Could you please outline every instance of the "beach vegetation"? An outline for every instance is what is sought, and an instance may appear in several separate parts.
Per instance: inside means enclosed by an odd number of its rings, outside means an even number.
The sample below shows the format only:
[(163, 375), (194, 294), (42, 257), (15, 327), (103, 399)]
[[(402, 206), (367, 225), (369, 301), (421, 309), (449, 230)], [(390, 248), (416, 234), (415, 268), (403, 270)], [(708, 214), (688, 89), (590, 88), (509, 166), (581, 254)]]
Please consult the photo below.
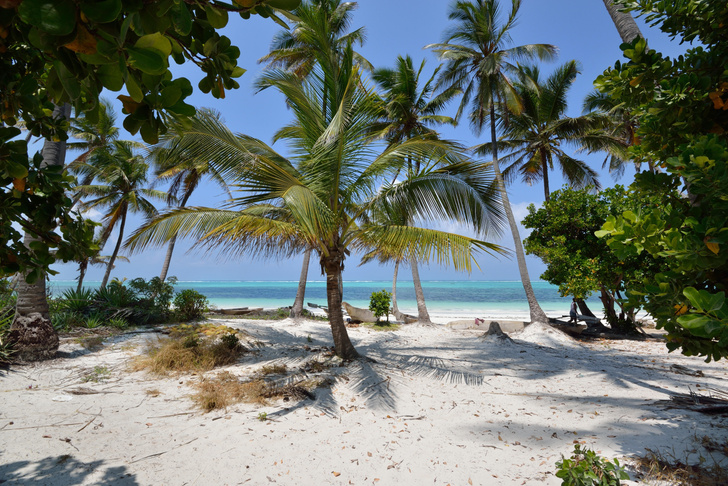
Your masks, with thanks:
[(377, 321), (372, 323), (368, 322), (363, 322), (360, 324), (364, 327), (377, 331), (396, 331), (400, 329), (401, 325), (388, 321)]
[(621, 259), (647, 256), (657, 260), (660, 270), (627, 291), (628, 306), (644, 308), (656, 320), (656, 327), (667, 331), (667, 347), (689, 356), (703, 356), (707, 361), (728, 357), (728, 304), (724, 298), (728, 287), (728, 225), (728, 109), (728, 78), (723, 61), (728, 55), (728, 41), (725, 30), (713, 27), (728, 24), (728, 10), (723, 1), (684, 2), (677, 5), (661, 0), (619, 1), (644, 16), (649, 24), (656, 25), (673, 38), (699, 44), (680, 57), (671, 59), (652, 49), (641, 39), (621, 45), (626, 61), (619, 61), (596, 79), (595, 86), (635, 116), (637, 121), (636, 138), (640, 141), (629, 148), (633, 160), (653, 163), (659, 170), (638, 173), (629, 191), (637, 195), (646, 194), (655, 198), (657, 203), (609, 217), (598, 233)]
[[(204, 74), (198, 85), (200, 91), (223, 99), (226, 90), (240, 87), (236, 79), (246, 71), (236, 63), (241, 51), (217, 31), (227, 24), (231, 12), (247, 19), (254, 13), (282, 23), (278, 9), (268, 5), (268, 0), (251, 0), (244, 5), (174, 0), (167, 2), (142, 2), (119, 0), (88, 2), (27, 0), (6, 2), (0, 12), (0, 155), (0, 225), (0, 277), (20, 273), (27, 284), (19, 284), (18, 319), (23, 319), (23, 326), (34, 326), (34, 345), (26, 344), (22, 325), (14, 328), (16, 343), (26, 359), (44, 359), (55, 355), (59, 339), (49, 320), (44, 284), (45, 274), (55, 261), (83, 260), (93, 253), (93, 224), (73, 210), (73, 199), (67, 196), (74, 180), (63, 169), (71, 104), (78, 115), (84, 113), (91, 123), (99, 117), (99, 96), (102, 90), (119, 91), (126, 88), (126, 93), (119, 95), (127, 113), (123, 127), (133, 134), (139, 133), (145, 142), (154, 144), (165, 129), (163, 112), (192, 115), (196, 110), (184, 101), (195, 91), (188, 78), (173, 76), (169, 62), (196, 64)], [(20, 121), (30, 135), (46, 139), (41, 153), (30, 154), (28, 139), (20, 138)], [(278, 7), (295, 8), (298, 2), (274, 2)], [(45, 345), (38, 346), (38, 336), (44, 336)], [(40, 313), (43, 318), (32, 320), (29, 315)]]
[(593, 293), (598, 293), (604, 308), (605, 319), (614, 331), (624, 333), (634, 332), (637, 326), (636, 313), (640, 307), (632, 307), (624, 298), (626, 292), (659, 270), (655, 258), (641, 257), (619, 258), (604, 241), (595, 235), (610, 216), (619, 215), (628, 210), (633, 210), (656, 201), (637, 197), (619, 185), (597, 193), (567, 188), (555, 191), (539, 209), (530, 204), (529, 213), (521, 223), (532, 232), (524, 241), (526, 253), (538, 256), (548, 266), (540, 278), (559, 287), (559, 293), (563, 296), (573, 296), (579, 302), (582, 314), (587, 314), (586, 299)]
[[(425, 60), (416, 69), (411, 56), (397, 56), (394, 68), (378, 68), (373, 73), (373, 78), (381, 90), (384, 106), (380, 119), (381, 128), (379, 135), (391, 145), (416, 136), (440, 138), (434, 127), (445, 125), (456, 126), (455, 118), (441, 114), (457, 92), (453, 90), (447, 90), (435, 95), (435, 81), (440, 69), (436, 68), (431, 76), (422, 84), (420, 79), (425, 67)], [(416, 260), (409, 260), (418, 310), (418, 321), (423, 324), (431, 324)], [(425, 161), (409, 157), (405, 168), (394, 177), (398, 179), (405, 179), (417, 174), (424, 168)], [(401, 225), (414, 224), (414, 215), (389, 211), (376, 215), (381, 218), (388, 219), (391, 224)], [(397, 306), (396, 296), (397, 274), (401, 261), (396, 259), (392, 287), (392, 312), (398, 320), (404, 319)], [(380, 255), (380, 264), (385, 261)]]
[[(567, 147), (589, 153), (604, 151), (617, 158), (626, 158), (626, 144), (622, 139), (611, 134), (613, 121), (608, 115), (598, 112), (594, 112), (575, 117), (567, 116), (567, 98), (569, 90), (579, 73), (580, 64), (572, 60), (558, 67), (551, 75), (543, 79), (539, 66), (529, 65), (519, 65), (515, 78), (514, 87), (521, 101), (521, 109), (517, 112), (497, 113), (497, 121), (502, 127), (501, 139), (497, 141), (499, 149), (506, 152), (499, 161), (504, 164), (503, 178), (507, 185), (519, 179), (530, 186), (542, 182), (544, 190), (544, 199), (547, 203), (550, 197), (549, 174), (557, 165), (570, 187), (577, 189), (592, 188), (597, 191), (600, 187), (597, 172), (586, 163), (566, 152)], [(476, 146), (477, 153), (487, 156), (492, 153), (492, 142)]]
[(374, 315), (378, 323), (381, 317), (386, 317), (386, 321), (389, 322), (389, 314), (391, 311), (391, 293), (383, 289), (384, 290), (372, 292), (369, 305), (369, 309)]
[[(353, 11), (358, 7), (356, 2), (337, 0), (304, 0), (295, 10), (296, 20), (290, 28), (285, 28), (276, 33), (271, 44), (270, 52), (257, 62), (265, 64), (265, 69), (280, 69), (288, 72), (303, 80), (310, 76), (317, 65), (331, 60), (320, 55), (322, 47), (338, 61), (349, 46), (362, 46), (366, 35), (364, 27), (348, 31), (352, 21)], [(312, 248), (305, 248), (304, 256), (295, 299), (289, 313), (290, 318), (299, 319), (304, 316), (303, 306)], [(373, 67), (361, 54), (353, 50), (354, 63), (364, 70), (371, 71)], [(331, 101), (325, 94), (320, 101), (324, 112)], [(270, 87), (263, 77), (257, 87), (262, 90)]]
[(182, 373), (208, 371), (217, 367), (234, 364), (246, 350), (236, 334), (226, 334), (220, 337), (190, 334), (162, 339), (151, 344), (143, 355), (134, 360), (131, 368), (135, 371), (145, 370), (158, 375), (174, 375)]
[[(242, 170), (235, 186), (239, 194), (229, 201), (225, 209), (185, 208), (168, 211), (144, 225), (131, 236), (127, 245), (134, 251), (165, 243), (175, 234), (197, 238), (196, 246), (219, 250), (229, 256), (247, 254), (285, 257), (314, 247), (327, 280), (327, 296), (330, 322), (336, 353), (343, 358), (357, 358), (358, 354), (348, 336), (342, 314), (342, 273), (347, 256), (353, 251), (364, 253), (374, 250), (396, 257), (450, 263), (458, 270), (470, 270), (477, 252), (501, 252), (500, 246), (478, 239), (426, 228), (380, 224), (368, 216), (379, 207), (390, 206), (432, 221), (455, 220), (468, 222), (479, 236), (491, 229), (497, 201), (492, 194), (492, 179), (488, 166), (471, 161), (458, 144), (418, 136), (378, 151), (371, 140), (380, 107), (379, 98), (368, 89), (354, 62), (353, 50), (349, 47), (337, 62), (325, 61), (305, 81), (285, 71), (266, 70), (265, 83), (278, 89), (286, 98), (294, 116), (294, 122), (278, 131), (274, 139), (288, 141), (293, 147), (292, 159), (284, 157), (259, 140), (243, 135), (234, 135), (224, 125), (198, 126), (181, 145), (195, 148), (222, 166), (235, 165)], [(438, 165), (405, 182), (397, 184), (386, 183), (406, 164), (407, 157), (439, 161)], [(330, 100), (323, 111), (322, 97)]]
[(556, 463), (558, 469), (555, 475), (562, 480), (562, 486), (619, 486), (624, 479), (629, 479), (629, 475), (621, 468), (618, 459), (611, 461), (600, 456), (594, 451), (586, 448), (582, 449), (580, 444), (575, 444), (573, 453), (569, 459), (564, 457)]
[(523, 108), (523, 104), (510, 78), (518, 74), (518, 65), (537, 60), (549, 60), (555, 57), (556, 47), (549, 44), (512, 45), (511, 31), (516, 23), (522, 0), (511, 0), (509, 12), (502, 16), (498, 0), (455, 1), (450, 7), (448, 17), (454, 23), (446, 32), (444, 42), (427, 46), (435, 52), (444, 63), (437, 84), (444, 90), (455, 90), (461, 94), (460, 103), (455, 117), (458, 121), (467, 110), (472, 131), (479, 135), (486, 126), (490, 128), (492, 167), (513, 239), (520, 276), (529, 305), (531, 322), (548, 323), (548, 319), (539, 305), (532, 287), (528, 273), (522, 242), (509, 200), (499, 161), (497, 137), (497, 113), (519, 113)]
[(157, 211), (152, 201), (156, 200), (161, 201), (165, 200), (167, 193), (146, 187), (149, 167), (142, 156), (136, 153), (134, 143), (116, 140), (112, 142), (110, 149), (102, 149), (94, 152), (87, 164), (94, 167), (94, 183), (76, 186), (75, 193), (83, 198), (89, 198), (80, 205), (82, 210), (97, 209), (105, 209), (102, 219), (105, 233), (116, 229), (119, 233), (116, 244), (106, 266), (106, 270), (100, 286), (105, 288), (122, 244), (128, 215), (132, 213), (139, 213), (150, 219)]
[(204, 313), (208, 311), (208, 300), (204, 295), (192, 289), (185, 289), (176, 293), (173, 303), (176, 317), (180, 320), (185, 322), (202, 318)]

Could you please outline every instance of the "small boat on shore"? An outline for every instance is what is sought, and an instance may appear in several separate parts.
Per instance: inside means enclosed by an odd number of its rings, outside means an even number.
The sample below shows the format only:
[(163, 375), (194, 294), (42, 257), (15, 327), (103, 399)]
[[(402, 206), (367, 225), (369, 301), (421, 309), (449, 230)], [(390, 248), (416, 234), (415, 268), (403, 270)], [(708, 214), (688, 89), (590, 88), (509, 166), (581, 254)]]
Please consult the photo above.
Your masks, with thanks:
[(241, 308), (219, 309), (218, 313), (225, 315), (245, 315), (253, 313), (262, 311), (264, 308), (255, 308), (243, 307)]

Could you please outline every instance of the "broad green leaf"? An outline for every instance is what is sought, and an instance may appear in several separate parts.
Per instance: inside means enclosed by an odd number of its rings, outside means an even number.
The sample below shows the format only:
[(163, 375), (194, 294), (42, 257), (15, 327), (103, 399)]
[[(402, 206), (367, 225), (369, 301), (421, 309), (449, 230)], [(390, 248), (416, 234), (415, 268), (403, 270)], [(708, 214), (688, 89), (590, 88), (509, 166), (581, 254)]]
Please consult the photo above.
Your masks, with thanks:
[(113, 91), (120, 91), (124, 85), (124, 80), (123, 75), (119, 68), (118, 64), (106, 64), (98, 67), (97, 74), (98, 78), (106, 89)]
[(111, 22), (117, 18), (122, 8), (122, 0), (98, 0), (96, 1), (87, 1), (80, 3), (81, 10), (89, 20), (99, 23), (106, 23)]
[(687, 314), (676, 319), (680, 325), (694, 333), (695, 331), (702, 330), (711, 320), (710, 318), (700, 314)]
[(167, 71), (166, 59), (160, 52), (155, 49), (143, 49), (134, 47), (136, 48), (128, 48), (127, 51), (129, 55), (129, 64), (143, 72), (150, 74), (162, 74)]
[(65, 91), (69, 96), (71, 100), (75, 100), (79, 98), (81, 93), (81, 86), (76, 76), (67, 69), (61, 61), (55, 61), (53, 65), (56, 71), (58, 77)]
[(218, 29), (224, 28), (228, 22), (228, 15), (226, 11), (214, 8), (209, 5), (205, 5), (205, 13), (206, 11), (208, 21), (213, 28)]
[(166, 36), (156, 31), (155, 33), (143, 36), (136, 42), (134, 47), (141, 49), (150, 49), (158, 51), (166, 57), (170, 55), (172, 51), (172, 46), (170, 41)]
[(624, 219), (625, 219), (633, 223), (635, 222), (637, 218), (633, 211), (625, 211), (623, 214)]
[(125, 76), (125, 82), (128, 92), (130, 96), (135, 102), (140, 103), (144, 99), (144, 95), (138, 82), (132, 73), (127, 72)]
[(181, 97), (182, 93), (181, 89), (176, 86), (172, 85), (166, 87), (162, 89), (160, 93), (162, 105), (166, 108), (168, 108), (173, 105), (176, 104)]
[(184, 2), (180, 2), (171, 9), (172, 20), (176, 30), (180, 35), (187, 36), (191, 31), (193, 23), (187, 6)]
[(70, 0), (24, 0), (18, 7), (18, 15), (25, 22), (36, 27), (40, 30), (52, 35), (63, 36), (72, 33), (76, 25), (76, 9), (74, 3)]
[(5, 166), (4, 171), (11, 177), (15, 179), (25, 178), (28, 174), (28, 169), (19, 163), (9, 160), (5, 160)]

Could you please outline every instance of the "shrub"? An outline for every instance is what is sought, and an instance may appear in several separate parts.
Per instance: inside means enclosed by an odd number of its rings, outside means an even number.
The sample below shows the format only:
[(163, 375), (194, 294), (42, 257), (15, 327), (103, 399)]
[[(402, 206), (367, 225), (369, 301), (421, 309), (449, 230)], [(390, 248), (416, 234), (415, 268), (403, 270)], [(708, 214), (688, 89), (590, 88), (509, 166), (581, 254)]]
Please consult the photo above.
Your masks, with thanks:
[(72, 327), (84, 325), (85, 321), (84, 316), (77, 312), (65, 310), (67, 311), (58, 311), (50, 313), (50, 317), (53, 327), (56, 331), (66, 331), (71, 329)]
[(94, 291), (84, 288), (79, 291), (71, 289), (64, 291), (61, 298), (58, 303), (60, 308), (67, 311), (85, 314), (88, 313), (94, 302)]
[(594, 451), (587, 449), (582, 450), (579, 444), (575, 444), (574, 452), (570, 459), (563, 458), (556, 463), (557, 468), (556, 477), (562, 479), (562, 486), (620, 486), (620, 479), (629, 479), (629, 475), (620, 468), (617, 458), (612, 462), (597, 455)]
[(109, 327), (115, 328), (120, 330), (124, 330), (128, 328), (129, 327), (129, 323), (124, 318), (120, 317), (116, 317), (109, 319), (108, 324)]
[(174, 305), (177, 318), (181, 321), (189, 321), (201, 318), (206, 311), (209, 303), (206, 297), (193, 289), (186, 289), (176, 293), (174, 300)]
[(391, 294), (384, 289), (379, 292), (373, 292), (370, 299), (369, 310), (373, 312), (378, 322), (381, 316), (387, 316), (387, 322), (391, 303)]

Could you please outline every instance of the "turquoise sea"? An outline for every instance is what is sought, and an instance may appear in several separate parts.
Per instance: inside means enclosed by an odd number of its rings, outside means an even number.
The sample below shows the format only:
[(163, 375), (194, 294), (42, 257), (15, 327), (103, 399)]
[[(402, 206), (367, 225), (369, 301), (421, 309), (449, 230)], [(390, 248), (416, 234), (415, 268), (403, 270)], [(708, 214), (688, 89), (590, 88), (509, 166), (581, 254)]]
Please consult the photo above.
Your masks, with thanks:
[[(494, 317), (519, 319), (528, 317), (528, 307), (521, 281), (424, 281), (423, 288), (428, 309), (433, 318), (462, 317)], [(292, 305), (298, 285), (298, 281), (179, 281), (175, 287), (178, 290), (190, 288), (204, 294), (212, 304), (219, 308), (240, 307), (255, 307), (274, 308)], [(560, 297), (556, 286), (540, 281), (533, 281), (533, 285), (538, 301), (548, 316), (555, 317), (568, 314), (570, 299)], [(357, 307), (368, 307), (369, 299), (372, 292), (385, 289), (391, 292), (391, 281), (344, 281), (344, 300)], [(416, 314), (416, 301), (412, 282), (404, 280), (398, 283), (398, 306), (404, 312)], [(326, 306), (326, 286), (324, 281), (308, 281), (304, 301)], [(73, 280), (51, 280), (50, 287), (53, 293), (58, 295), (68, 288), (76, 288)], [(600, 311), (599, 300), (594, 297), (588, 301), (593, 311)], [(84, 285), (90, 288), (97, 288), (101, 282), (88, 281)]]

